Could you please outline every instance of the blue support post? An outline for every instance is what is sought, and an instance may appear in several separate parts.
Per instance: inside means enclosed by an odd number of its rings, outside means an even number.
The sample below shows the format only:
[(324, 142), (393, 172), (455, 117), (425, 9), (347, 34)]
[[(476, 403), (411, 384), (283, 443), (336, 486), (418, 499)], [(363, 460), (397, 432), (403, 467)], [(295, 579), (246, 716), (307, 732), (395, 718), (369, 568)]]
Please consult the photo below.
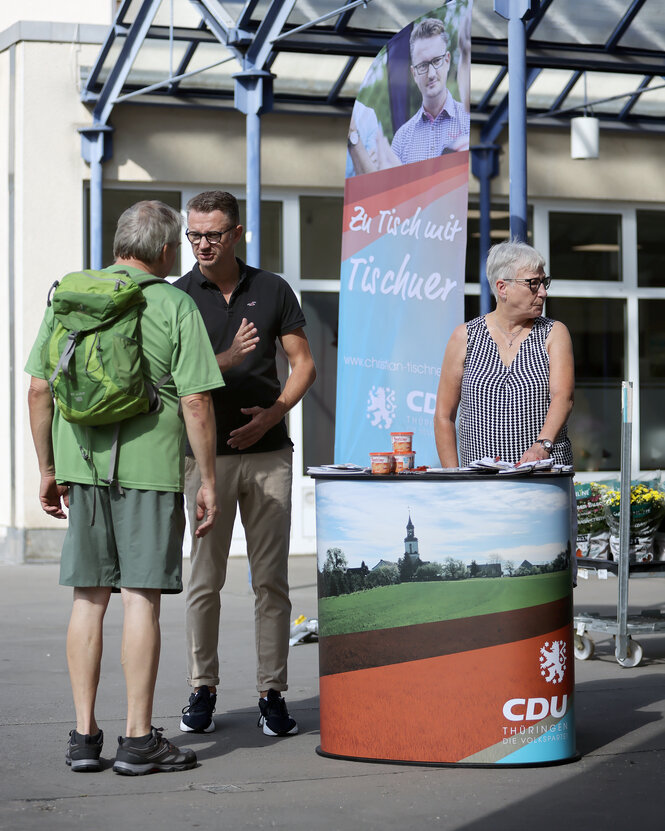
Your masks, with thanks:
[(526, 31), (525, 20), (533, 15), (539, 4), (539, 0), (494, 0), (494, 10), (508, 21), (509, 120), (509, 163), (510, 185), (510, 227), (511, 237), (525, 241), (527, 237), (527, 186), (526, 153)]
[(103, 211), (102, 207), (103, 191), (103, 173), (102, 166), (112, 155), (112, 128), (108, 126), (95, 126), (78, 130), (81, 136), (81, 150), (83, 159), (90, 165), (90, 217), (89, 232), (90, 254), (89, 268), (98, 269), (103, 268), (102, 255), (102, 229)]
[(492, 297), (486, 274), (486, 261), (488, 252), (491, 245), (491, 179), (497, 176), (499, 168), (498, 160), (499, 148), (496, 144), (471, 146), (471, 157), (472, 173), (479, 181), (479, 219), (480, 231), (479, 254), (479, 275), (481, 292), (480, 297), (480, 314), (484, 315), (490, 312), (492, 307)]
[(273, 76), (269, 71), (249, 68), (233, 76), (235, 80), (235, 107), (246, 115), (246, 220), (247, 264), (256, 267), (260, 266), (260, 249), (261, 227), (260, 212), (261, 190), (261, 114), (272, 109), (272, 84)]
[(261, 191), (261, 121), (259, 113), (247, 113), (246, 118), (246, 207), (247, 225), (248, 231), (246, 235), (247, 251), (247, 263), (254, 267), (260, 267), (261, 253), (261, 220), (260, 213)]

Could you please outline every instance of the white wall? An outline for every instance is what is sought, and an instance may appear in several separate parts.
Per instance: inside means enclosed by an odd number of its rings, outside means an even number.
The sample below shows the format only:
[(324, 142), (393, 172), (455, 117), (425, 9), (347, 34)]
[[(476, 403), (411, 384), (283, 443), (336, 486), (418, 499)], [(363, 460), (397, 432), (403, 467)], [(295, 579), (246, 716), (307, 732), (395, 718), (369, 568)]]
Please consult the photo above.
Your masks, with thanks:
[[(68, 271), (82, 266), (83, 228), (82, 183), (89, 171), (81, 158), (78, 127), (90, 123), (89, 111), (80, 103), (75, 78), (77, 56), (67, 45), (42, 43), (19, 43), (16, 47), (16, 109), (15, 254), (16, 279), (15, 298), (16, 354), (16, 431), (14, 439), (17, 468), (17, 523), (19, 527), (44, 528), (60, 528), (63, 524), (48, 518), (41, 509), (36, 498), (38, 490), (38, 475), (28, 424), (26, 401), (28, 379), (23, 368), (43, 314), (48, 290), (53, 281)], [(98, 47), (83, 47), (94, 54)], [(44, 66), (50, 67), (45, 78)]]
[[(9, 249), (9, 200), (8, 196), (9, 180), (9, 130), (0, 128), (0, 194), (5, 198), (0, 198), (0, 354), (6, 357), (0, 363), (0, 390), (9, 391), (11, 377), (9, 356), (10, 346)], [(5, 392), (0, 399), (0, 457), (3, 474), (0, 478), (0, 526), (8, 526), (11, 521), (11, 501), (9, 468), (11, 455), (10, 448), (10, 416), (11, 396)], [(10, 54), (8, 50), (0, 54), (0, 110), (4, 115), (3, 123), (8, 124), (10, 105)]]
[(117, 5), (113, 0), (13, 0), (4, 0), (0, 5), (0, 32), (17, 22), (22, 20), (27, 21), (71, 22), (85, 24), (111, 24)]

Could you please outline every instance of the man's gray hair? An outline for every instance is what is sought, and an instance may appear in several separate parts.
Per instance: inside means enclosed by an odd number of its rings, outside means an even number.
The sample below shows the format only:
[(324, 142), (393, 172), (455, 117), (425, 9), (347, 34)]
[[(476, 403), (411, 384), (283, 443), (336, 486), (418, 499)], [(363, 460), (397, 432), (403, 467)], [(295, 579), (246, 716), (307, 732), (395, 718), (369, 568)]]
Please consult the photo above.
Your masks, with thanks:
[(446, 53), (449, 49), (449, 38), (443, 22), (436, 18), (425, 18), (417, 23), (412, 29), (409, 42), (410, 50), (410, 55), (412, 55), (413, 45), (418, 40), (438, 36), (442, 38), (444, 42)]
[(486, 264), (486, 272), (489, 285), (494, 297), (498, 300), (496, 285), (498, 280), (511, 280), (516, 278), (520, 272), (525, 272), (535, 273), (545, 266), (545, 261), (541, 254), (528, 244), (518, 240), (513, 239), (496, 244), (491, 247), (488, 253)]
[(168, 205), (156, 200), (137, 202), (124, 211), (118, 220), (113, 247), (114, 259), (136, 259), (146, 264), (154, 263), (159, 257), (165, 244), (179, 244), (181, 237), (182, 220), (179, 213)]

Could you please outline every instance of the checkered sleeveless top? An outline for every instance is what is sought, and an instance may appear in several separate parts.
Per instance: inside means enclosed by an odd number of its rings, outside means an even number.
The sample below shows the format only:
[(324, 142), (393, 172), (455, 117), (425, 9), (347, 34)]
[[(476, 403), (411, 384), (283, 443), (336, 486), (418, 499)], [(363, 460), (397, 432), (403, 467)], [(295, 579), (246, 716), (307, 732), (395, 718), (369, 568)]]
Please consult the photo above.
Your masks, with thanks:
[[(483, 315), (467, 323), (467, 350), (462, 381), (458, 428), (460, 465), (465, 466), (473, 461), (486, 456), (498, 456), (501, 460), (516, 463), (537, 438), (545, 420), (550, 403), (549, 384), (549, 356), (544, 343), (555, 321), (544, 317), (536, 318), (528, 337), (520, 344), (518, 352), (510, 366), (506, 367), (500, 357), (498, 347), (491, 337)], [(556, 464), (572, 464), (572, 450), (565, 425), (557, 438), (550, 437), (555, 441), (552, 456)]]

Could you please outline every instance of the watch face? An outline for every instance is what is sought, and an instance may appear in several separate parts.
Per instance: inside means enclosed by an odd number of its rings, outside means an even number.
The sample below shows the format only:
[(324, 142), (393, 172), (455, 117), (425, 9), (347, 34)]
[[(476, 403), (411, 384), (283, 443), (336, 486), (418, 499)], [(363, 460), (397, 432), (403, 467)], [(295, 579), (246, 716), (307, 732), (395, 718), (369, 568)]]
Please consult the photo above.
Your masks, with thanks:
[(356, 145), (358, 142), (359, 138), (358, 131), (356, 130), (352, 130), (349, 134), (348, 139), (348, 143), (352, 145)]
[(548, 440), (544, 440), (541, 442), (545, 450), (549, 451), (550, 453), (553, 448), (553, 443)]

